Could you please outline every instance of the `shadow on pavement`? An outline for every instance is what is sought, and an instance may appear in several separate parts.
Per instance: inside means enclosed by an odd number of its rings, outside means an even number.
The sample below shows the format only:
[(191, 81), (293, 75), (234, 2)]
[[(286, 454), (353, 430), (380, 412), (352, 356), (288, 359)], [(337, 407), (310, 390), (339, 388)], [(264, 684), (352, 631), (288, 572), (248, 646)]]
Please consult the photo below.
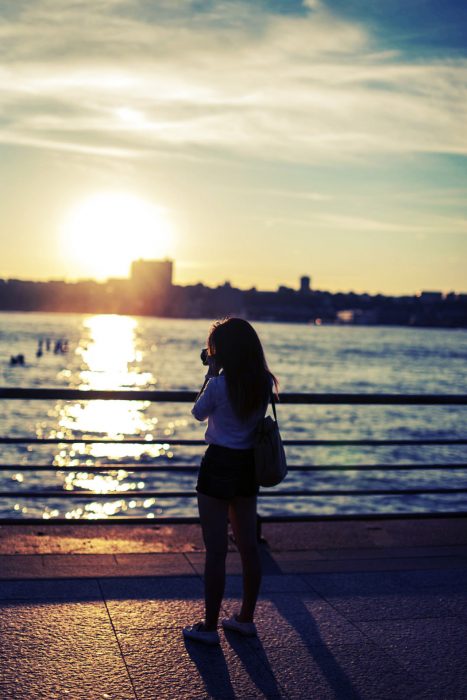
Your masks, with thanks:
[[(298, 595), (294, 599), (294, 604), (292, 609), (286, 596), (277, 595), (272, 596), (279, 618), (290, 625), (298, 635), (309, 657), (319, 669), (329, 688), (333, 690), (337, 698), (353, 698), (357, 700), (361, 697), (349, 678), (336, 659), (333, 653), (322, 636), (319, 627), (311, 614)], [(277, 574), (283, 573), (278, 565), (269, 553), (268, 548), (262, 547), (262, 560), (268, 563), (268, 571)], [(268, 656), (259, 638), (255, 638), (255, 650), (265, 665), (272, 671)], [(231, 635), (228, 636), (229, 642), (231, 644)], [(238, 636), (233, 633), (233, 637)]]
[[(273, 670), (260, 641), (256, 637), (255, 642), (254, 651), (248, 640), (235, 632), (225, 630), (225, 636), (229, 644), (241, 662), (245, 671), (249, 675), (253, 682), (264, 695), (267, 698), (280, 698), (285, 697), (275, 678)], [(259, 673), (259, 662), (265, 671), (266, 669), (268, 682), (264, 683), (264, 674)]]
[(236, 697), (231, 681), (228, 666), (223, 652), (221, 646), (214, 646), (210, 647), (204, 646), (198, 642), (185, 639), (185, 644), (186, 650), (192, 661), (196, 666), (205, 686), (208, 697), (214, 700), (223, 700), (228, 698), (234, 700)]

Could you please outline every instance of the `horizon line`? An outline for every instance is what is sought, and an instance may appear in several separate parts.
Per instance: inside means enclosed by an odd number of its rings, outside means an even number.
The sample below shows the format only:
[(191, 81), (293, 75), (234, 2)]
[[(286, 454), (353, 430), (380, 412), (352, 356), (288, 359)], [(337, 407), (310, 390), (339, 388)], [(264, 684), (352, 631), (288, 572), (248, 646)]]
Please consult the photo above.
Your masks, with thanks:
[[(140, 258), (130, 261), (130, 273), (126, 276), (117, 276), (100, 279), (94, 277), (80, 278), (60, 278), (26, 279), (15, 277), (0, 276), (0, 283), (21, 282), (37, 284), (60, 283), (68, 284), (91, 283), (103, 285), (115, 282), (131, 282), (131, 264), (140, 261), (156, 263), (168, 262), (175, 265), (175, 260), (168, 257), (161, 259), (148, 259)], [(374, 297), (378, 296), (389, 297), (419, 297), (423, 294), (432, 293), (441, 294), (444, 299), (450, 295), (462, 296), (467, 295), (467, 291), (457, 291), (453, 289), (443, 289), (425, 288), (410, 292), (390, 293), (380, 291), (376, 292), (348, 290), (338, 290), (332, 291), (328, 289), (310, 288), (309, 293), (350, 294)], [(237, 287), (228, 280), (216, 285), (211, 285), (200, 280), (185, 284), (171, 283), (172, 287), (188, 287), (203, 286), (211, 289), (215, 289), (227, 286), (242, 292), (254, 290), (261, 293), (278, 293), (282, 289), (300, 293), (300, 288), (291, 287), (286, 284), (278, 283), (275, 289), (258, 289), (256, 285), (248, 287)], [(302, 277), (312, 279), (312, 275), (304, 274), (298, 277), (299, 283)]]

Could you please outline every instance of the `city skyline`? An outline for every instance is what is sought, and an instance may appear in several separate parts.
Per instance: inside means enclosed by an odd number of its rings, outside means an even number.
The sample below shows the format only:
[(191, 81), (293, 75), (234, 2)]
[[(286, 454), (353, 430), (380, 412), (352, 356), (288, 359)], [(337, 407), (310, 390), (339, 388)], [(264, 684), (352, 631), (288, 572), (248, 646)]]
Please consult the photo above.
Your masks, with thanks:
[(55, 0), (33, 0), (27, 3), (0, 3), (0, 34), (2, 55), (0, 125), (0, 234), (2, 238), (0, 279), (101, 279), (126, 276), (135, 257), (176, 259), (175, 284), (219, 285), (228, 279), (234, 287), (272, 289), (278, 284), (294, 287), (301, 275), (311, 273), (314, 288), (371, 294), (411, 295), (423, 290), (466, 292), (467, 242), (467, 49), (463, 35), (467, 7), (459, 1), (375, 4), (366, 0), (267, 0), (217, 2), (188, 0), (184, 3), (108, 0), (62, 3)]
[[(0, 282), (17, 281), (28, 283), (67, 283), (71, 285), (81, 283), (96, 282), (102, 284), (108, 284), (114, 282), (125, 282), (131, 280), (133, 275), (132, 270), (134, 266), (143, 263), (143, 265), (170, 265), (170, 274), (171, 280), (170, 285), (183, 287), (202, 286), (215, 289), (227, 286), (244, 291), (251, 289), (267, 292), (289, 289), (296, 291), (313, 291), (328, 292), (334, 294), (353, 294), (375, 296), (381, 293), (374, 294), (366, 290), (357, 292), (353, 290), (333, 290), (315, 287), (313, 283), (314, 275), (308, 271), (304, 271), (290, 284), (286, 284), (283, 280), (279, 279), (272, 283), (271, 288), (263, 289), (256, 283), (246, 286), (235, 285), (231, 280), (226, 279), (216, 284), (211, 284), (201, 279), (183, 284), (176, 280), (177, 261), (167, 256), (159, 259), (148, 259), (140, 258), (131, 261), (129, 270), (127, 275), (115, 276), (110, 276), (100, 279), (96, 279), (92, 277), (85, 277), (73, 279), (67, 279), (63, 277), (43, 278), (22, 278), (16, 277), (4, 278), (0, 277)], [(419, 296), (425, 293), (435, 293), (443, 295), (455, 294), (463, 296), (467, 296), (467, 284), (465, 290), (441, 290), (433, 288), (420, 289), (412, 294), (390, 295), (385, 296)]]
[(84, 280), (72, 283), (61, 281), (39, 282), (14, 280), (6, 281), (0, 279), (0, 311), (24, 311), (69, 312), (181, 318), (223, 318), (229, 316), (237, 316), (254, 320), (310, 323), (316, 325), (349, 323), (361, 325), (397, 325), (454, 328), (465, 328), (467, 324), (467, 294), (443, 293), (427, 289), (415, 296), (394, 297), (390, 296), (348, 293), (336, 293), (312, 288), (310, 276), (302, 275), (296, 288), (280, 284), (274, 292), (255, 288), (239, 289), (227, 282), (217, 287), (209, 287), (202, 283), (184, 286), (173, 284), (174, 261), (170, 260), (138, 260), (132, 262), (130, 277), (110, 279), (106, 281)]

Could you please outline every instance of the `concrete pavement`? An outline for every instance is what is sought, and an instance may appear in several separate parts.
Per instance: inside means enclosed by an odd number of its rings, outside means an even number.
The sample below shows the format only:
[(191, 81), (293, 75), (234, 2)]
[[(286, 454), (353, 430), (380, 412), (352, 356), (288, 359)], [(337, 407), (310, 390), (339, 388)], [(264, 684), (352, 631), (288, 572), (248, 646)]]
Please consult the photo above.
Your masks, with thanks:
[[(41, 536), (40, 553), (23, 553), (35, 541), (31, 532), (0, 529), (0, 666), (0, 697), (4, 700), (60, 699), (89, 700), (100, 698), (126, 699), (283, 698), (312, 699), (342, 698), (467, 700), (467, 530), (465, 520), (338, 523), (264, 526), (268, 545), (262, 544), (264, 579), (257, 613), (258, 639), (246, 639), (221, 631), (221, 647), (211, 649), (183, 639), (180, 628), (203, 617), (202, 553), (196, 530), (179, 527), (166, 536), (164, 551), (134, 551), (129, 533), (109, 539), (97, 554), (57, 553), (57, 534), (45, 546)], [(224, 613), (236, 610), (241, 593), (240, 562), (231, 542)], [(81, 551), (89, 536), (76, 525), (73, 551)], [(161, 549), (162, 535), (154, 546)]]

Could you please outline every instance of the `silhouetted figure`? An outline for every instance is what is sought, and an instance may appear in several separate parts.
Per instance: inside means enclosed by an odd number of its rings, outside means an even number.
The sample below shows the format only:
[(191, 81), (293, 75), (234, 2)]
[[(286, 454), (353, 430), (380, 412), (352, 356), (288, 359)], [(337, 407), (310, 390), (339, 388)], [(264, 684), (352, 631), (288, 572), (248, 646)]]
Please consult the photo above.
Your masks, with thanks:
[(261, 343), (253, 327), (245, 320), (232, 317), (212, 324), (206, 347), (201, 354), (202, 361), (209, 369), (192, 411), (193, 416), (200, 421), (209, 420), (205, 437), (208, 447), (202, 459), (196, 486), (201, 527), (206, 551), (204, 570), (205, 604), (205, 619), (183, 628), (184, 637), (208, 644), (219, 644), (218, 622), (225, 586), (225, 563), (228, 546), (228, 521), (230, 520), (235, 540), (241, 555), (243, 586), (242, 603), (238, 613), (222, 620), (223, 628), (245, 636), (256, 636), (256, 627), (253, 620), (261, 582), (261, 562), (257, 539), (257, 496), (259, 488), (255, 473), (255, 433), (266, 412), (273, 388), (277, 388), (277, 380), (268, 368)]
[(19, 365), (20, 366), (24, 366), (25, 364), (25, 358), (23, 354), (18, 354), (18, 355), (10, 357), (10, 364), (11, 366), (15, 366)]
[(36, 357), (41, 357), (43, 354), (43, 341), (41, 338), (38, 342), (38, 348), (36, 352)]
[(62, 351), (62, 347), (61, 340), (57, 340), (55, 343), (54, 352), (54, 354), (57, 354), (61, 352)]

